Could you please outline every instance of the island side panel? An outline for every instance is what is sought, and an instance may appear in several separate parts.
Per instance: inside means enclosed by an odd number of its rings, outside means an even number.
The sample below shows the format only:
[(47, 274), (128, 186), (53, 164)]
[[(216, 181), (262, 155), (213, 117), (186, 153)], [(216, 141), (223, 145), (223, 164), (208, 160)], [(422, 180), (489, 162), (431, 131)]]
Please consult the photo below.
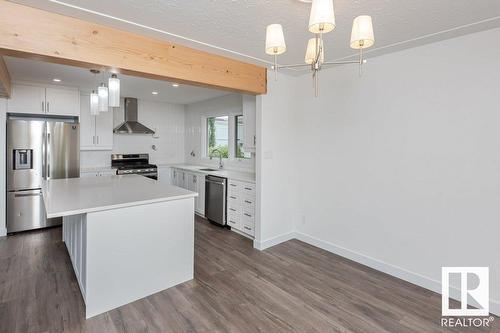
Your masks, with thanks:
[(89, 318), (192, 279), (194, 272), (194, 198), (182, 199), (92, 213), (87, 213), (87, 269), (86, 292), (86, 317)]
[(72, 264), (82, 295), (84, 302), (86, 299), (86, 214), (79, 214), (77, 215), (67, 216), (63, 217), (62, 233), (64, 242), (68, 251)]

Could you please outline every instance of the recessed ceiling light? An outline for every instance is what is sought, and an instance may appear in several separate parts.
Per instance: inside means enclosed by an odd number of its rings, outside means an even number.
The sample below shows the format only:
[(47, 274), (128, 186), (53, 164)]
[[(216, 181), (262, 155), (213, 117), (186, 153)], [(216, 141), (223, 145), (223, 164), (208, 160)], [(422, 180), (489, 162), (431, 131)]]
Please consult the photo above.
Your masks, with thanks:
[(158, 95), (158, 92), (157, 91), (153, 91), (152, 94), (154, 95)]
[(173, 83), (172, 86), (175, 87), (179, 87), (179, 84), (175, 83)]
[(55, 78), (51, 81), (56, 82), (61, 82), (61, 79)]

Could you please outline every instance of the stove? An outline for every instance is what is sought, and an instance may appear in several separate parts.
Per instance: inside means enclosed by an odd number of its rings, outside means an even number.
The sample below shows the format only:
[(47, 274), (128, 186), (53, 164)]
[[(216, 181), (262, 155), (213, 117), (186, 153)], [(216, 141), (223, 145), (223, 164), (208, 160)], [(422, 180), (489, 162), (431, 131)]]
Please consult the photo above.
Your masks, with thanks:
[(116, 175), (122, 175), (135, 174), (140, 175), (156, 180), (158, 179), (158, 175), (157, 166), (149, 163), (149, 154), (112, 154), (111, 159), (111, 166), (116, 169)]

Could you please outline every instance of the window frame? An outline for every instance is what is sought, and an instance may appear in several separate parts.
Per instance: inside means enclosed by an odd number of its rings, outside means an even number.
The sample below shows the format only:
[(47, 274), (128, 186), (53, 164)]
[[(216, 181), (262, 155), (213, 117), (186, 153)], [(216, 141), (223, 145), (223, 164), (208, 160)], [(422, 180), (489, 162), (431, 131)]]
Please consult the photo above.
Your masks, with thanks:
[(201, 145), (202, 159), (210, 159), (208, 152), (208, 119), (215, 117), (221, 117), (228, 116), (228, 158), (223, 158), (223, 160), (228, 161), (248, 161), (254, 158), (252, 154), (249, 158), (242, 158), (236, 157), (236, 116), (243, 116), (242, 109), (238, 112), (234, 112), (216, 113), (205, 115), (201, 117), (201, 127), (202, 131), (201, 136)]

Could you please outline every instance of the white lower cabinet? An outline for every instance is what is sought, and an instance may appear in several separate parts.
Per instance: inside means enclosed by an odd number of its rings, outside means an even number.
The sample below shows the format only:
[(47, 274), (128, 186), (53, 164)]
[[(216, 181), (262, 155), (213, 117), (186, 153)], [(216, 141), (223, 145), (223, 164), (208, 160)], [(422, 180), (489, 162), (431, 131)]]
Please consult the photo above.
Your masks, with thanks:
[(205, 175), (201, 173), (197, 173), (183, 170), (175, 168), (172, 168), (172, 179), (171, 183), (176, 186), (178, 186), (194, 192), (198, 192), (198, 197), (195, 198), (195, 212), (200, 215), (204, 217), (205, 209)]
[(227, 208), (227, 222), (229, 226), (243, 233), (253, 237), (255, 233), (255, 184), (228, 179)]

